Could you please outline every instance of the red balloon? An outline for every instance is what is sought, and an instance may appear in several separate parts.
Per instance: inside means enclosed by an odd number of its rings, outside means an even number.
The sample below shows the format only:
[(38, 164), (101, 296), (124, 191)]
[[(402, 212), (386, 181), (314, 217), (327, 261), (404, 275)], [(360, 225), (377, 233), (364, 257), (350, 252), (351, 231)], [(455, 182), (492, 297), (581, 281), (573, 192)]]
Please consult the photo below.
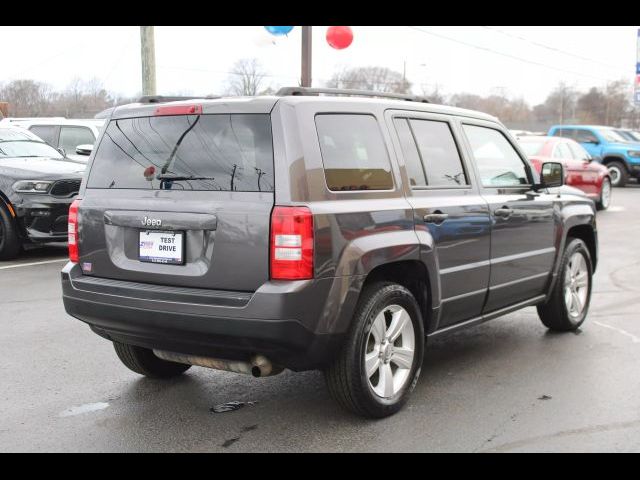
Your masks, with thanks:
[(327, 41), (330, 46), (336, 49), (343, 49), (348, 47), (352, 43), (353, 39), (353, 34), (352, 29), (348, 26), (332, 26), (327, 29), (326, 38)]

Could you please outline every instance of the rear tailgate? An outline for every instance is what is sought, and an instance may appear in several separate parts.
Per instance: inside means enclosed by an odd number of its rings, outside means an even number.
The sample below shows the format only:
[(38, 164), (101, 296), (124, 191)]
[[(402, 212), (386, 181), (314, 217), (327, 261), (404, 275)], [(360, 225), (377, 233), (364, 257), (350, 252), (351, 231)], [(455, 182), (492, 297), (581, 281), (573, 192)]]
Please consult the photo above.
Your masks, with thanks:
[(201, 109), (159, 108), (144, 116), (114, 119), (108, 125), (95, 155), (80, 208), (80, 262), (85, 274), (106, 278), (164, 285), (242, 291), (254, 291), (268, 279), (270, 214), (274, 201), (273, 153), (270, 117), (267, 113), (253, 114), (239, 113), (203, 114)]

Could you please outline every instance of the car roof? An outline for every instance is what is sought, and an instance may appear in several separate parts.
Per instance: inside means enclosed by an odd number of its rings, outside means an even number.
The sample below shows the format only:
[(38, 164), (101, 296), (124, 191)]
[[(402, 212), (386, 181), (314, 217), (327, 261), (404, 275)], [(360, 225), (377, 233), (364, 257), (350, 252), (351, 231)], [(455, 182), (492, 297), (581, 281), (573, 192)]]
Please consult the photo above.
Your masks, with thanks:
[(202, 105), (203, 113), (270, 113), (277, 103), (287, 104), (293, 106), (308, 103), (324, 103), (329, 108), (342, 104), (382, 106), (386, 109), (393, 109), (419, 111), (462, 116), (500, 123), (497, 118), (486, 113), (454, 107), (436, 104), (381, 98), (367, 98), (353, 97), (292, 95), (288, 96), (229, 97), (212, 99), (199, 98), (162, 103), (135, 103), (117, 107), (113, 110), (111, 118), (123, 118), (139, 116), (150, 116), (158, 107), (186, 106), (195, 104)]
[(551, 127), (551, 129), (560, 128), (566, 129), (570, 128), (581, 129), (608, 129), (613, 130), (617, 129), (615, 127), (599, 125), (567, 125), (561, 124), (563, 125), (555, 125)]

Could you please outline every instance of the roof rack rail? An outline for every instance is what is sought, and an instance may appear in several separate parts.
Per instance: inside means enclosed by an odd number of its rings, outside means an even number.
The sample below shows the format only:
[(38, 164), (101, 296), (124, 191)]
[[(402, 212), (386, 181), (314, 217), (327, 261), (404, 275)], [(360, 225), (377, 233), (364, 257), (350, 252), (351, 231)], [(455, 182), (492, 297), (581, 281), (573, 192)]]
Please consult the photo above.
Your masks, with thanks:
[(321, 94), (334, 95), (361, 96), (378, 97), (425, 103), (430, 103), (426, 97), (412, 95), (410, 94), (390, 93), (365, 90), (351, 89), (327, 88), (293, 87), (283, 87), (276, 92), (275, 96), (317, 96)]
[(215, 99), (221, 98), (223, 97), (214, 95), (202, 96), (170, 96), (150, 95), (146, 95), (148, 96), (143, 96), (138, 99), (138, 103), (163, 103), (177, 101), (182, 101), (198, 99)]

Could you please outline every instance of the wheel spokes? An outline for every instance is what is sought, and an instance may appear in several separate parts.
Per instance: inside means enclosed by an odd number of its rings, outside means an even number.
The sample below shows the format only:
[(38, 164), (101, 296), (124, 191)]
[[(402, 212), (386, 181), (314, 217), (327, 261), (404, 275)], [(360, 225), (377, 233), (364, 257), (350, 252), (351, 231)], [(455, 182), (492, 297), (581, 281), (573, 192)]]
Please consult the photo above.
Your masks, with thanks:
[(371, 329), (371, 334), (374, 336), (375, 342), (378, 346), (384, 340), (386, 333), (386, 325), (385, 321), (384, 312), (381, 312), (375, 319)]
[(365, 357), (365, 367), (367, 378), (371, 378), (378, 370), (380, 365), (379, 350), (376, 346), (373, 351), (368, 353)]
[(399, 347), (395, 348), (390, 361), (392, 362), (400, 368), (406, 369), (410, 369), (412, 367), (414, 354), (414, 350), (410, 348), (406, 347)]
[(393, 373), (390, 364), (381, 364), (379, 370), (379, 377), (378, 384), (375, 389), (376, 393), (383, 397), (391, 397), (394, 393), (394, 388)]
[(392, 314), (392, 319), (389, 327), (386, 332), (387, 337), (391, 343), (395, 342), (402, 332), (405, 327), (407, 321), (410, 321), (408, 313), (404, 309), (400, 309)]

